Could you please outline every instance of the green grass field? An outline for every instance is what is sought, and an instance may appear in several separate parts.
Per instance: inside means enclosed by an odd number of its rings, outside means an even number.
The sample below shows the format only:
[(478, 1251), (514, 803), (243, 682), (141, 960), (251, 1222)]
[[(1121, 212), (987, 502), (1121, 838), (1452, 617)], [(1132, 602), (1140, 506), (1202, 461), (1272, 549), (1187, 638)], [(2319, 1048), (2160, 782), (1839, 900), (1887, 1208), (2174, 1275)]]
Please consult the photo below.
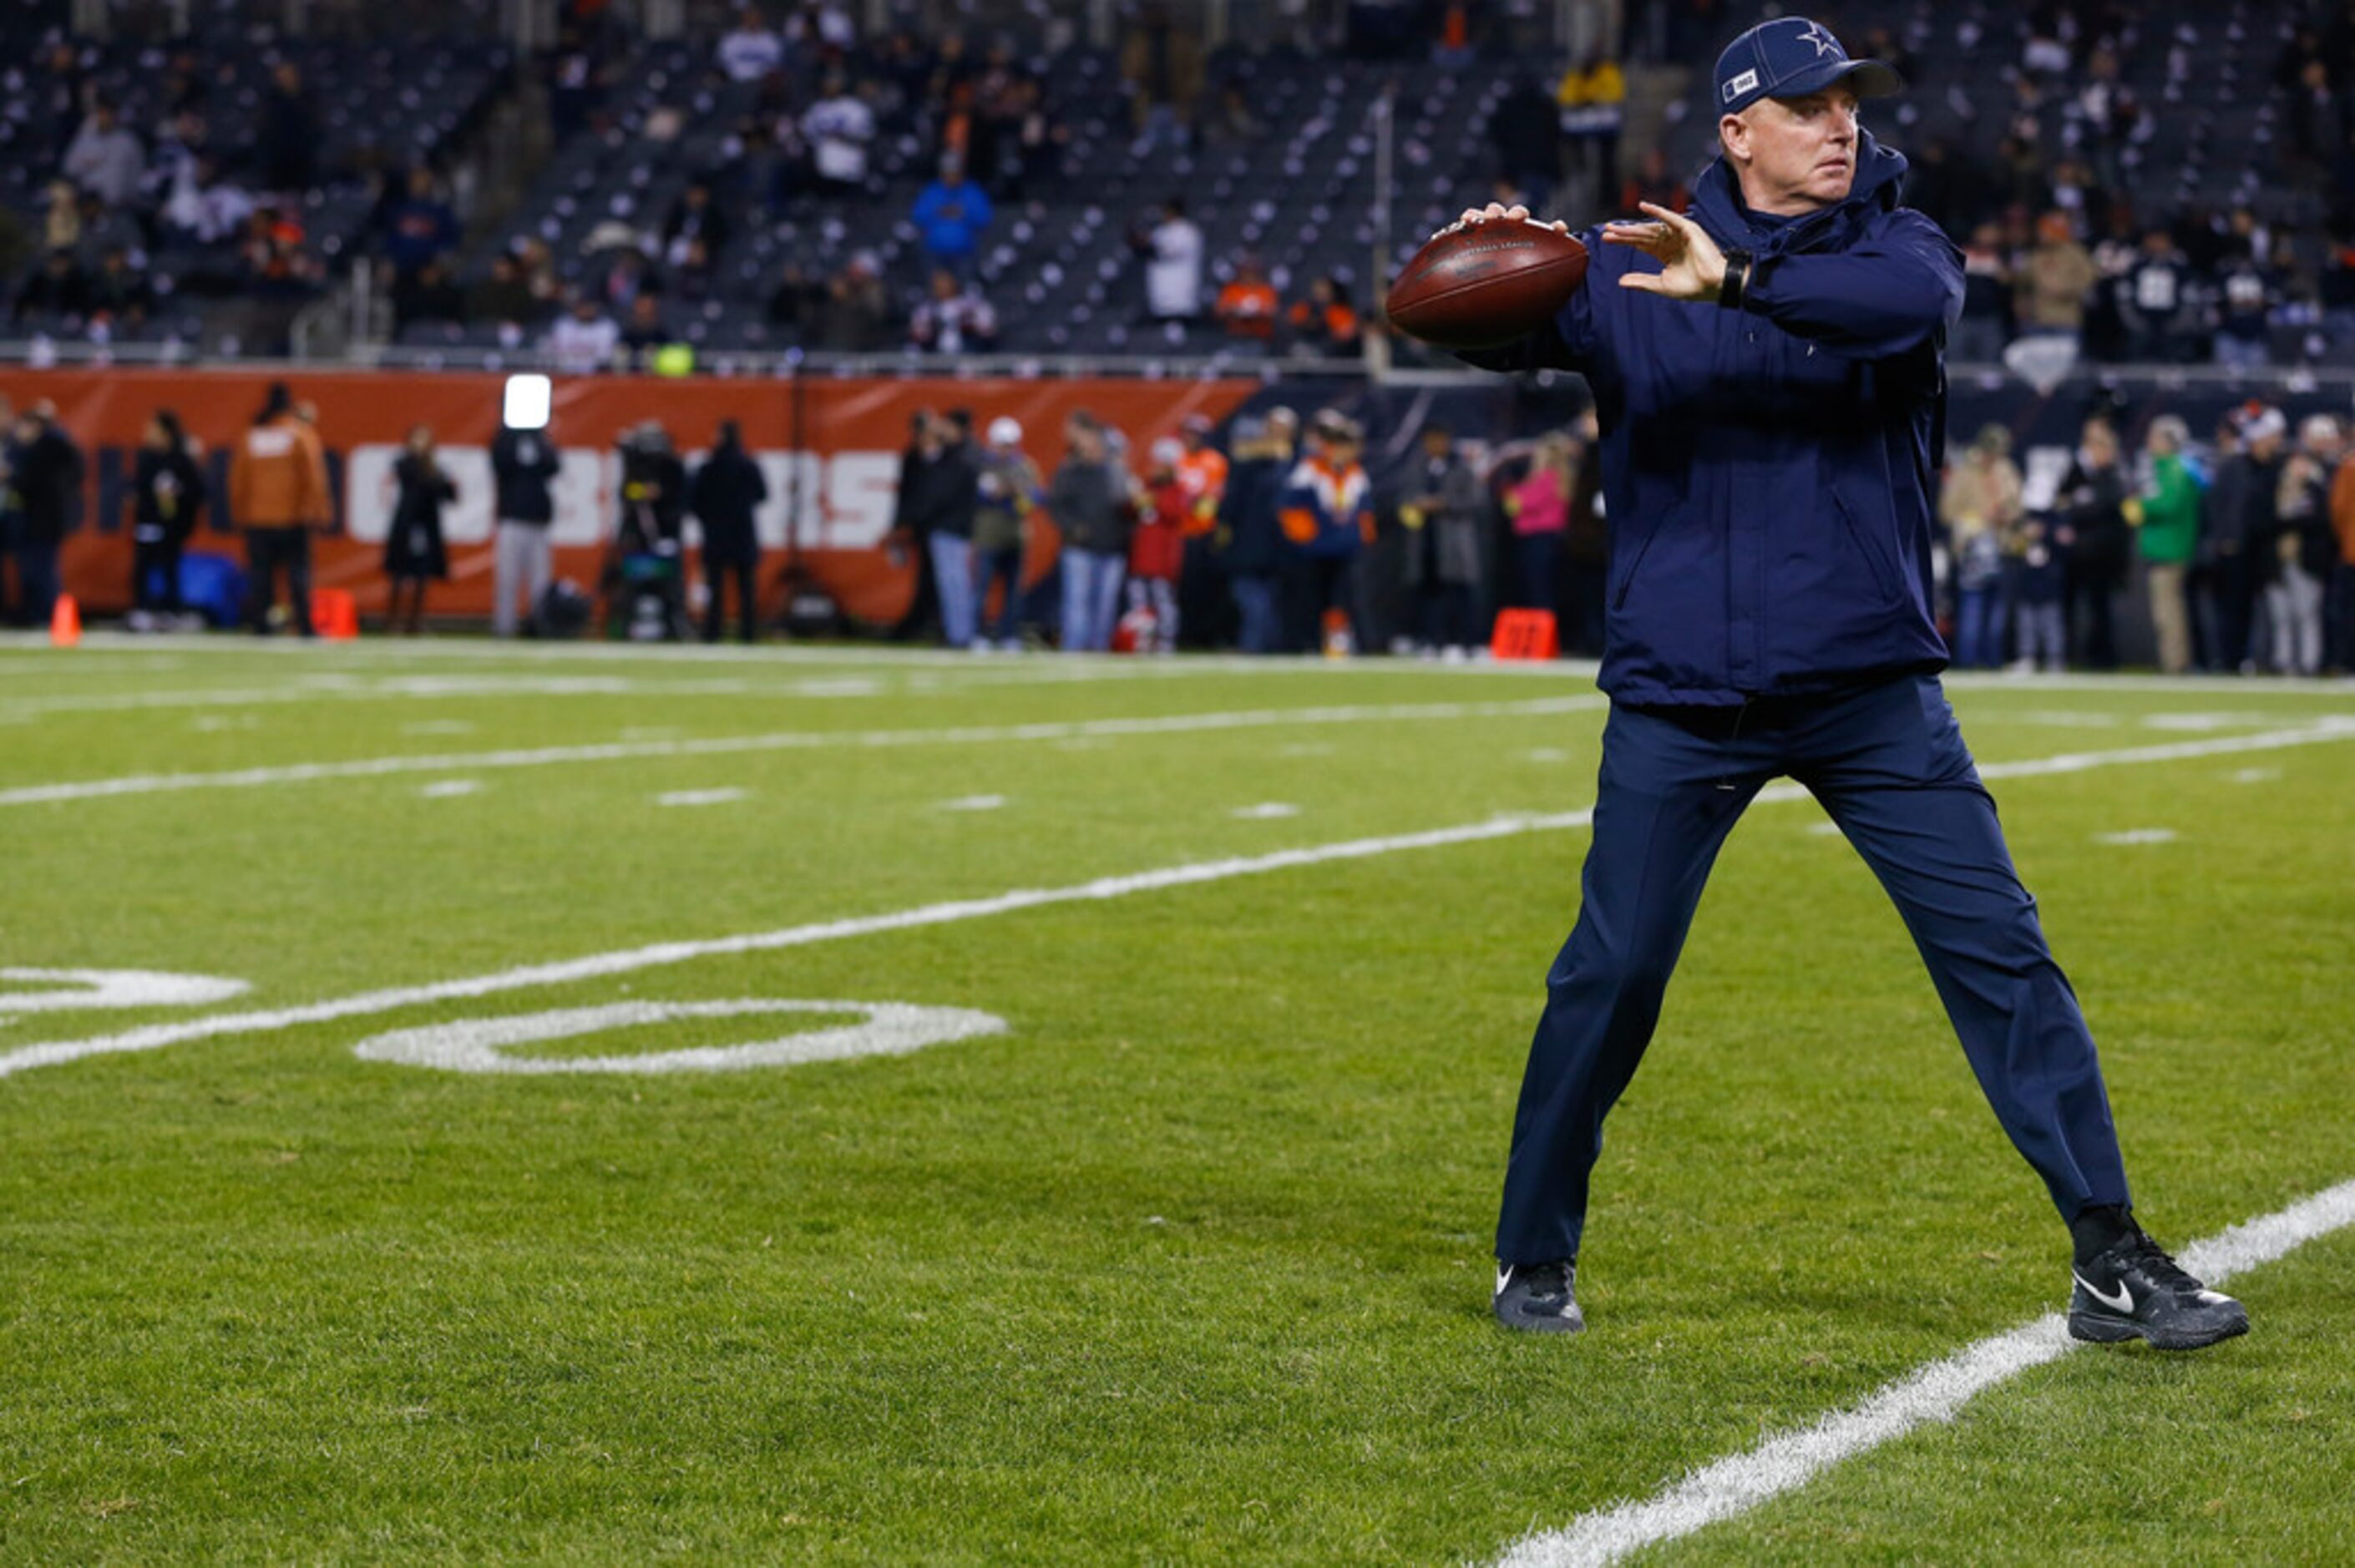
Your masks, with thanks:
[[(1495, 1191), (1541, 976), (1574, 914), (1583, 827), (1538, 820), (1590, 804), (1603, 714), (1589, 679), (1565, 671), (911, 659), (852, 652), (687, 658), (440, 642), (311, 649), (96, 641), (72, 652), (0, 645), (0, 968), (157, 971), (247, 982), (227, 1001), (29, 1011), (1, 999), (0, 1561), (1472, 1562), (1861, 1398), (1914, 1368), (2062, 1305), (2065, 1238), (1981, 1100), (1902, 928), (1862, 864), (1806, 800), (1756, 805), (1721, 861), (1650, 1058), (1612, 1125), (1580, 1280), (1593, 1331), (1569, 1342), (1507, 1338), (1486, 1317)], [(2181, 1242), (2355, 1177), (2355, 694), (2345, 686), (1957, 683), (1952, 694), (2098, 1036), (2145, 1220)], [(2256, 1331), (2199, 1357), (2082, 1351), (1647, 1561), (2344, 1561), (2355, 1538), (2355, 1230), (2236, 1278)], [(990, 1013), (1005, 1029), (900, 1054), (720, 1072), (490, 1074), (357, 1057), (383, 1033), (576, 1009), (751, 1000), (897, 1003)], [(743, 1045), (866, 1016), (657, 1016), (507, 1050), (520, 1063)], [(222, 1017), (249, 1021), (144, 1049), (45, 1061), (23, 1050)], [(2112, 751), (2124, 760), (2000, 778), (2014, 764)], [(15, 976), (0, 991), (55, 997), (74, 983)]]

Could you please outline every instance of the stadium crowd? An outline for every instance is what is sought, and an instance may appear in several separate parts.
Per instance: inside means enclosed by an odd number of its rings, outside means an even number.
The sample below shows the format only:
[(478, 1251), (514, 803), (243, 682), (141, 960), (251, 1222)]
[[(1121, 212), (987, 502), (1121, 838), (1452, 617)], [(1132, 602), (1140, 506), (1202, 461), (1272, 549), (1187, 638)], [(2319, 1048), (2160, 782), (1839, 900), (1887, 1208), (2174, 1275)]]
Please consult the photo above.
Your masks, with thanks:
[[(446, 151), (412, 164), (379, 157), (330, 168), (322, 155), (318, 96), (296, 63), (282, 58), (249, 115), (233, 122), (208, 91), (218, 67), (193, 46), (143, 57), (137, 123), (101, 90), (96, 48), (55, 36), (44, 44), (36, 111), (70, 127), (39, 215), (0, 214), (16, 328), (99, 338), (143, 324), (163, 297), (307, 297), (325, 282), (329, 260), (305, 225), (327, 182), (359, 180), (368, 196), (361, 250), (378, 260), (395, 328), (495, 325), (506, 347), (538, 346), (566, 369), (682, 369), (685, 321), (724, 292), (748, 235), (808, 217), (811, 202), (876, 197), (901, 152), (930, 175), (895, 219), (912, 242), (898, 260), (853, 242), (822, 270), (788, 257), (763, 284), (773, 340), (815, 351), (958, 355), (1008, 345), (985, 257), (1062, 184), (1073, 132), (1060, 77), (1010, 39), (899, 26), (864, 33), (848, 5), (802, 3), (773, 16), (748, 5), (702, 55), (702, 79), (736, 93), (723, 124), (701, 125), (675, 92), (626, 127), (613, 99), (641, 44), (610, 7), (572, 6), (559, 43), (529, 67), (558, 146), (627, 136), (656, 148), (700, 136), (690, 178), (675, 199), (641, 213), (621, 202), (567, 254), (522, 224), (506, 243), (465, 249), (471, 174)], [(2120, 60), (2163, 20), (2102, 0), (2050, 0), (2023, 15), (1998, 102), (1970, 106), (1971, 123), (2000, 120), (1999, 138), (1938, 128), (1890, 132), (1914, 162), (1905, 193), (1965, 248), (1971, 288), (1954, 356), (1989, 361), (2021, 339), (2095, 360), (2257, 366), (2311, 357), (2355, 336), (2355, 26), (2341, 11), (2284, 9), (2271, 69), (2251, 89), (2268, 128), (2243, 153), (2264, 178), (2235, 201), (2179, 200), (2172, 175), (2144, 158), (2160, 117), (2181, 112), (2128, 80)], [(1627, 136), (1629, 84), (1651, 10), (1668, 14), (1670, 49), (1699, 49), (1722, 23), (1717, 6), (1688, 3), (1633, 8), (1629, 59), (1591, 55), (1519, 79), (1485, 111), (1497, 193), (1552, 211), (1614, 211), (1683, 196), (1666, 142)], [(1214, 253), (1184, 194), (1169, 192), (1129, 225), (1134, 317), (1148, 326), (1201, 324), (1195, 344), (1347, 357), (1382, 327), (1344, 270), (1295, 275), (1248, 247)], [(1242, 148), (1289, 158), (1288, 133), (1165, 6), (1128, 6), (1116, 66), (1137, 147)], [(1358, 7), (1338, 35), (1296, 32), (1280, 49), (1322, 49), (1354, 71), (1457, 69), (1503, 48), (1501, 25), (1479, 5), (1419, 4)], [(1961, 91), (1937, 49), (1913, 49), (1878, 23), (1847, 41), (1901, 66), (1926, 100)], [(2169, 55), (2169, 83), (2197, 69), (2197, 48), (2179, 44)], [(188, 260), (168, 274), (152, 263), (165, 247)], [(1093, 197), (1118, 207), (1138, 193), (1103, 190)]]

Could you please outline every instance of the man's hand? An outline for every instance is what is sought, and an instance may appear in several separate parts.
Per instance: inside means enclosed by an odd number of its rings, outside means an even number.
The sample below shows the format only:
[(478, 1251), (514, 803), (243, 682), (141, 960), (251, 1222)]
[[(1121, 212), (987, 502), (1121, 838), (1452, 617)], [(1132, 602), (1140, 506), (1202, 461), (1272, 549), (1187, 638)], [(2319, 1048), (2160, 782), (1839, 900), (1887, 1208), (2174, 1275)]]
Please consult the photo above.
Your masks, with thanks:
[[(1492, 202), (1484, 208), (1467, 208), (1455, 223), (1439, 232), (1444, 233), (1492, 221), (1526, 221), (1532, 217), (1526, 207), (1517, 204), (1509, 207)], [(1565, 221), (1556, 220), (1548, 225), (1556, 231), (1566, 234), (1570, 231)]]
[(1719, 247), (1695, 221), (1665, 207), (1646, 202), (1640, 208), (1657, 220), (1650, 222), (1613, 221), (1604, 228), (1604, 242), (1633, 247), (1662, 262), (1663, 270), (1657, 274), (1630, 271), (1620, 275), (1619, 285), (1678, 300), (1707, 302), (1718, 302), (1725, 273), (1725, 260)]

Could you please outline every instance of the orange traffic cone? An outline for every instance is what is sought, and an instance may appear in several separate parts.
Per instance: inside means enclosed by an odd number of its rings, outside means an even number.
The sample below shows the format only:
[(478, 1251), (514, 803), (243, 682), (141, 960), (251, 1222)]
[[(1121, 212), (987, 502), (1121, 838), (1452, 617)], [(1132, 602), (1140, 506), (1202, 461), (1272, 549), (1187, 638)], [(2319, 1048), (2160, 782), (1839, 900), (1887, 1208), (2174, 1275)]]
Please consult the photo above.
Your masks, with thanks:
[(81, 624), (76, 601), (70, 595), (61, 594), (55, 599), (50, 628), (50, 636), (53, 646), (63, 648), (77, 646), (81, 637)]

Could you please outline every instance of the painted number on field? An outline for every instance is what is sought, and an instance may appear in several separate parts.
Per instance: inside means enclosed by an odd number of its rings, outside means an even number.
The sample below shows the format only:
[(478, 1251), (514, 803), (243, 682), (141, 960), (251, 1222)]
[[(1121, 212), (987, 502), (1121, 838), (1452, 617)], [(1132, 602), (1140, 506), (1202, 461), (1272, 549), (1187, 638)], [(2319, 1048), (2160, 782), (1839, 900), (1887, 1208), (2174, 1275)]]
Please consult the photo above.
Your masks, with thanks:
[(22, 968), (0, 968), (0, 1024), (24, 1013), (71, 1010), (122, 1009), (164, 1006), (202, 1006), (228, 1000), (247, 991), (249, 983), (239, 980), (141, 970)]
[[(471, 1019), (378, 1034), (354, 1046), (360, 1059), (473, 1073), (536, 1074), (719, 1072), (910, 1053), (931, 1046), (1006, 1032), (1005, 1020), (975, 1010), (858, 1001), (743, 1000), (709, 1002), (632, 1002), (513, 1016)], [(766, 1014), (860, 1015), (860, 1021), (740, 1045), (691, 1048), (636, 1054), (559, 1057), (509, 1055), (510, 1049), (673, 1022)]]

